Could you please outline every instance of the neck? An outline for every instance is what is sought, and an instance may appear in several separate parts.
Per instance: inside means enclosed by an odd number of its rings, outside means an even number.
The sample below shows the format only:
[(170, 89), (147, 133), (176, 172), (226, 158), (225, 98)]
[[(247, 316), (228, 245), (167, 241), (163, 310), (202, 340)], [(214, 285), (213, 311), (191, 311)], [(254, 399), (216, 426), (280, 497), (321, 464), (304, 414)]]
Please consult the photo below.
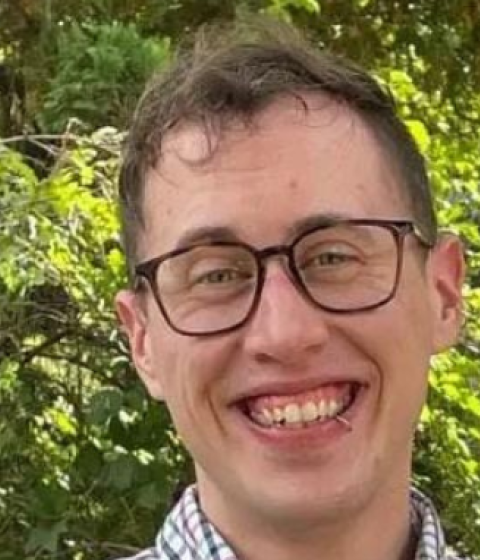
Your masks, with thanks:
[(297, 557), (303, 560), (318, 560), (320, 550), (322, 560), (351, 560), (353, 554), (356, 560), (413, 560), (415, 556), (416, 541), (410, 527), (410, 512), (408, 483), (379, 493), (383, 499), (373, 497), (368, 506), (350, 515), (346, 515), (340, 519), (326, 522), (305, 524), (300, 530), (298, 526), (289, 531), (269, 523), (264, 519), (256, 519), (249, 515), (238, 517), (222, 516), (223, 524), (211, 519), (241, 560), (262, 560), (266, 558), (274, 558), (278, 560), (290, 560)]

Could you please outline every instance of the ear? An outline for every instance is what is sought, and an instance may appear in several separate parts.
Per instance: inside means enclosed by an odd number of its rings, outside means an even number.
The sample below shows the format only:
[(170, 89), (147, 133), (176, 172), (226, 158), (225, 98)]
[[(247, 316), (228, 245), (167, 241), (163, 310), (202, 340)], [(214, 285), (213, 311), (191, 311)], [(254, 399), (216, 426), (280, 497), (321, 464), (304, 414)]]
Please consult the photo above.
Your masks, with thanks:
[(130, 290), (122, 290), (115, 296), (115, 308), (120, 322), (129, 340), (131, 356), (139, 375), (151, 396), (158, 400), (163, 400), (163, 391), (160, 377), (156, 370), (152, 352), (152, 337), (146, 310), (146, 302), (139, 300), (142, 296)]
[(465, 263), (462, 244), (456, 236), (449, 234), (441, 237), (430, 256), (430, 277), (432, 284), (435, 317), (434, 334), (434, 351), (438, 353), (452, 346), (457, 340), (463, 321), (462, 288), (465, 275)]

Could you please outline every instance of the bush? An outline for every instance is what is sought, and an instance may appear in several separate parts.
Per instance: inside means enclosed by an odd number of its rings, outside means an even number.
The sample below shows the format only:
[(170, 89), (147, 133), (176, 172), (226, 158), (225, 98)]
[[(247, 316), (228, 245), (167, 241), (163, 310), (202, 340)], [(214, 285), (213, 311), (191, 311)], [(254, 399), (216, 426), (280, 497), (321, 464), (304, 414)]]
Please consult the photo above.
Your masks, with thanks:
[(77, 119), (91, 129), (100, 126), (114, 124), (121, 127), (127, 122), (132, 113), (134, 104), (144, 87), (146, 80), (157, 70), (163, 66), (169, 55), (169, 43), (167, 39), (142, 38), (133, 24), (73, 24), (57, 34), (56, 54), (53, 58), (52, 78), (49, 83), (44, 98), (44, 105), (39, 118), (42, 129), (57, 131), (64, 130), (71, 119)]

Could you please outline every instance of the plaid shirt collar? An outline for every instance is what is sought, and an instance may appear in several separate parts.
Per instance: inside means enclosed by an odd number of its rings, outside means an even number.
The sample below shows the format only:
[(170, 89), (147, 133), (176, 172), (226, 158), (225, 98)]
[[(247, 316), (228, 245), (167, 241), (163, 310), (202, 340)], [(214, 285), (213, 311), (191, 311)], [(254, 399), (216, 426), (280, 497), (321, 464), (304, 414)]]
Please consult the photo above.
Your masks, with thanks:
[[(157, 538), (156, 546), (137, 555), (129, 560), (238, 560), (232, 550), (201, 511), (195, 487), (191, 486), (185, 492), (180, 500), (167, 518), (162, 529)], [(411, 495), (411, 516), (413, 525), (418, 537), (418, 543), (415, 560), (461, 560), (446, 551), (444, 538), (438, 517), (431, 501), (418, 491), (412, 488)]]

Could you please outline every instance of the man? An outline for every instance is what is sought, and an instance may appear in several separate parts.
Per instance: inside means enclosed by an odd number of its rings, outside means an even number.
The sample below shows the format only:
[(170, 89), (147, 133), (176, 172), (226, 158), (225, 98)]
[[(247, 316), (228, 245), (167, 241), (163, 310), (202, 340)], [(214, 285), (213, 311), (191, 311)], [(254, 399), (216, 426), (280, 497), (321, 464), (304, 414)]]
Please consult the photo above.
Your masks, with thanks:
[(425, 164), (408, 132), (396, 116), (393, 101), (368, 74), (345, 62), (312, 50), (292, 34), (283, 31), (243, 41), (230, 38), (214, 47), (200, 45), (149, 86), (136, 112), (121, 173), (121, 199), (125, 244), (134, 287), (118, 294), (115, 306), (128, 335), (135, 365), (152, 398), (165, 401), (175, 425), (195, 463), (196, 479), (167, 519), (154, 547), (136, 556), (140, 559), (410, 560), (447, 558), (437, 515), (428, 499), (409, 487), (413, 434), (427, 390), (427, 372), (431, 356), (455, 342), (461, 320), (462, 250), (454, 236), (438, 236)]

